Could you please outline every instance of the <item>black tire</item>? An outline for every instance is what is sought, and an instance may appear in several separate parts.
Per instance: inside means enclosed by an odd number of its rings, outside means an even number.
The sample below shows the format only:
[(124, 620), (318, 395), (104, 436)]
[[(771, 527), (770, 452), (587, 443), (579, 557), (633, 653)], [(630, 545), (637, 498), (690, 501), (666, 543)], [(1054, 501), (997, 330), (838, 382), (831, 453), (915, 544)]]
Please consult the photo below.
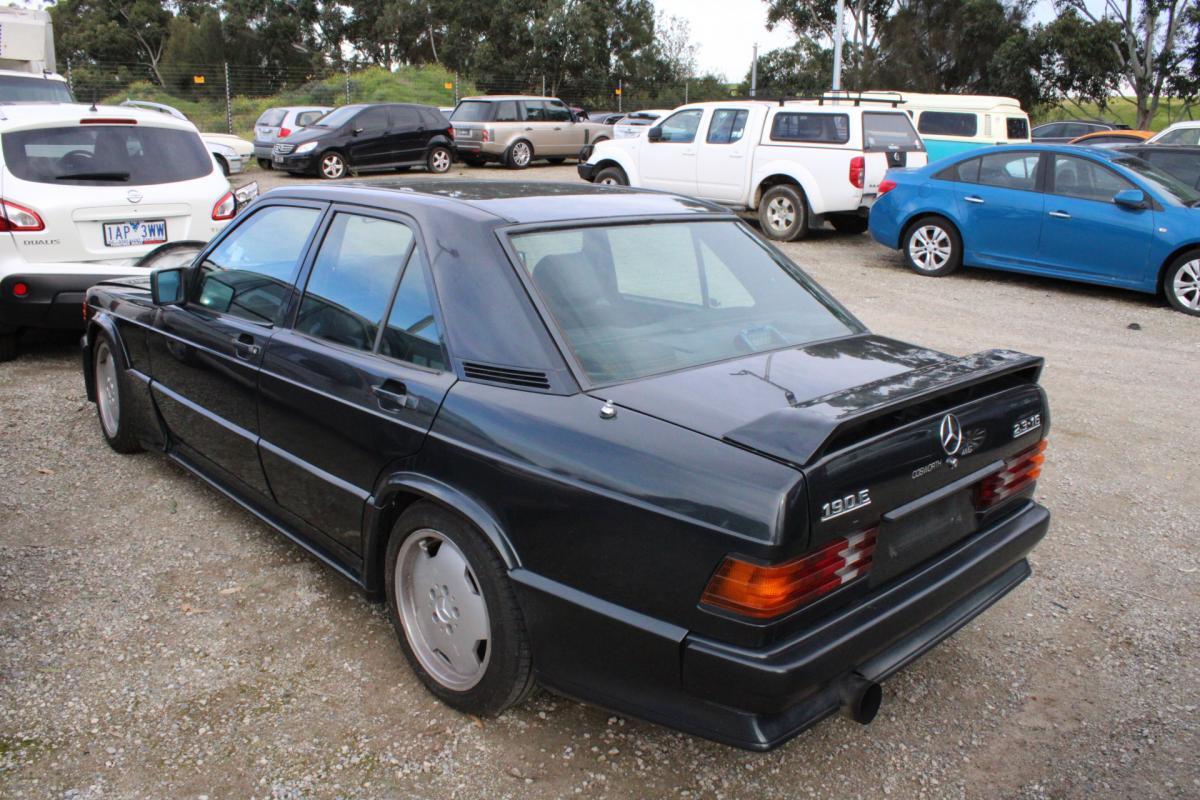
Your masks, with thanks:
[(426, 163), (428, 171), (434, 174), (444, 174), (450, 171), (453, 163), (454, 155), (451, 149), (442, 145), (437, 145), (431, 148), (427, 156)]
[(228, 163), (224, 157), (217, 155), (215, 157), (220, 168), (221, 168), (222, 174), (227, 178), (230, 174), (230, 168)]
[[(143, 450), (133, 431), (130, 407), (130, 393), (117, 346), (106, 333), (100, 332), (92, 348), (92, 365), (97, 401), (98, 418), (102, 435), (113, 450), (123, 454), (131, 454)], [(112, 430), (105, 418), (105, 398), (101, 393), (111, 393), (108, 397), (116, 397), (116, 407), (112, 416)], [(103, 377), (108, 374), (103, 364), (112, 359), (111, 386)]]
[(623, 169), (618, 166), (610, 166), (599, 171), (596, 175), (593, 182), (596, 184), (607, 185), (628, 186), (629, 182), (628, 178)]
[(960, 268), (962, 263), (962, 240), (957, 228), (946, 218), (935, 215), (926, 215), (915, 220), (906, 228), (901, 243), (906, 265), (916, 273), (931, 277), (939, 277), (951, 274)]
[(519, 170), (527, 168), (534, 158), (534, 151), (531, 143), (526, 140), (520, 139), (512, 143), (505, 153), (504, 160), (505, 165), (510, 169), (517, 169)]
[(830, 221), (836, 231), (843, 234), (852, 235), (858, 235), (864, 233), (868, 228), (868, 220), (866, 217), (846, 215), (831, 217)]
[(1200, 250), (1192, 250), (1182, 254), (1172, 262), (1164, 272), (1162, 288), (1169, 304), (1177, 310), (1190, 315), (1200, 316)]
[(792, 184), (779, 184), (768, 189), (763, 195), (759, 205), (758, 213), (761, 230), (768, 238), (779, 241), (794, 241), (804, 238), (808, 233), (808, 212), (807, 205), (802, 189)]
[(552, 157), (546, 159), (549, 164), (554, 165), (561, 165), (566, 161), (566, 157)]
[(258, 158), (257, 161), (258, 165), (261, 169), (268, 170), (273, 170), (273, 164), (271, 159), (263, 158)]
[(333, 180), (342, 178), (349, 174), (350, 169), (345, 157), (340, 151), (332, 150), (323, 153), (319, 156), (316, 167), (318, 178)]
[[(393, 527), (387, 549), (385, 579), (389, 615), (409, 664), (428, 690), (452, 708), (479, 716), (493, 716), (524, 700), (534, 689), (529, 642), (523, 619), (503, 563), (498, 554), (474, 527), (457, 515), (431, 503), (420, 501), (405, 509)], [(481, 678), (470, 688), (459, 690), (448, 688), (422, 666), (407, 633), (399, 605), (396, 577), (398, 560), (407, 539), (426, 531), (435, 531), (454, 544), (465, 559), (487, 608), (490, 641), (487, 663)], [(424, 587), (413, 587), (416, 594), (424, 598)]]
[(12, 333), (0, 333), (0, 362), (10, 361), (16, 358), (18, 351), (18, 333), (14, 332)]

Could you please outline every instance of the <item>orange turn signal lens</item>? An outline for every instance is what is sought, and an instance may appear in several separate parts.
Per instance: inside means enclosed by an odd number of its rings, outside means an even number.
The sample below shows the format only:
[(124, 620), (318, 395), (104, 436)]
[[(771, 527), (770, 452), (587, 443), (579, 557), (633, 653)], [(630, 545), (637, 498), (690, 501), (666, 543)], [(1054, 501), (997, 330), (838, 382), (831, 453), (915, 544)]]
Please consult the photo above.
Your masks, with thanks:
[(760, 619), (771, 618), (787, 613), (865, 574), (871, 567), (877, 529), (873, 528), (831, 542), (808, 554), (778, 565), (760, 565), (732, 557), (725, 558), (711, 579), (701, 598), (702, 603)]
[(1005, 468), (999, 472), (984, 479), (978, 486), (976, 493), (976, 506), (982, 509), (988, 508), (1032, 485), (1040, 475), (1045, 461), (1044, 453), (1048, 445), (1048, 440), (1042, 439), (1033, 447), (1005, 461)]

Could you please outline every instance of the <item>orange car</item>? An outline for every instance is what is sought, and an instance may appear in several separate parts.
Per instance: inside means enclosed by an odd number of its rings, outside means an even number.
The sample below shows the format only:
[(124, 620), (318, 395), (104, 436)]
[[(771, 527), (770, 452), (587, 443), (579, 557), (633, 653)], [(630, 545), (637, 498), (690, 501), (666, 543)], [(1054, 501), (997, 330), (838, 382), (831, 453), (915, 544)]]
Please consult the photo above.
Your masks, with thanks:
[(1142, 143), (1156, 134), (1152, 131), (1119, 129), (1088, 133), (1071, 140), (1067, 144), (1106, 147), (1114, 147)]

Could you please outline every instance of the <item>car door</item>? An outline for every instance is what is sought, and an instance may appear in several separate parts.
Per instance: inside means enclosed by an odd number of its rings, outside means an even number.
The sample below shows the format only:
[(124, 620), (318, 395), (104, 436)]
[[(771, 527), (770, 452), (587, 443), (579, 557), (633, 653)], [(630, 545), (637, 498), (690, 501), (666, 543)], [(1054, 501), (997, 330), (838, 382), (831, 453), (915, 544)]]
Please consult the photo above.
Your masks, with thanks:
[(938, 174), (956, 180), (956, 206), (959, 210), (965, 258), (967, 262), (998, 266), (1032, 266), (1036, 264), (1038, 243), (1043, 230), (1044, 200), (1042, 189), (1042, 158), (1038, 151), (1014, 149), (995, 152), (960, 163)]
[(642, 175), (642, 187), (678, 192), (694, 196), (698, 191), (697, 139), (705, 109), (696, 108), (680, 110), (670, 115), (656, 126), (661, 137), (656, 140), (648, 136), (644, 142), (639, 143), (639, 170)]
[(547, 155), (561, 156), (566, 155), (578, 155), (585, 143), (586, 126), (575, 122), (570, 110), (562, 101), (553, 99), (545, 101), (545, 109), (551, 132), (551, 149), (545, 151)]
[(202, 256), (194, 273), (189, 296), (184, 304), (159, 308), (150, 340), (153, 397), (169, 432), (173, 449), (219, 480), (264, 495), (268, 493), (257, 450), (258, 416), (255, 384), (265, 348), (292, 299), (294, 278), (325, 206), (281, 201), (259, 206)]
[(553, 125), (548, 119), (548, 112), (544, 101), (530, 99), (522, 102), (524, 113), (524, 124), (523, 129), (518, 136), (513, 137), (512, 142), (521, 137), (527, 140), (533, 145), (535, 157), (542, 157), (555, 154)]
[(1038, 259), (1051, 269), (1083, 278), (1120, 283), (1138, 283), (1144, 278), (1154, 235), (1154, 213), (1151, 208), (1131, 209), (1113, 203), (1113, 196), (1120, 191), (1140, 188), (1107, 166), (1087, 158), (1057, 153), (1051, 155), (1054, 167), (1047, 176), (1045, 219)]
[(750, 139), (745, 135), (750, 111), (746, 109), (718, 109), (713, 110), (706, 127), (704, 141), (698, 145), (697, 168), (697, 191), (701, 197), (727, 203), (742, 202), (748, 180), (748, 158)]
[(267, 348), (259, 384), (262, 463), (277, 503), (350, 553), (361, 553), (360, 533), (364, 504), (387, 465), (417, 452), (455, 376), (448, 369), (430, 277), (412, 224), (403, 217), (336, 206), (323, 232), (292, 324), (278, 331)]
[(430, 136), (417, 109), (410, 106), (394, 105), (389, 108), (390, 118), (390, 137), (392, 141), (392, 161), (399, 163), (415, 162), (424, 160), (427, 141)]
[(389, 135), (389, 114), (386, 106), (371, 106), (359, 112), (349, 123), (348, 155), (353, 166), (368, 167), (391, 163), (394, 159), (392, 155), (393, 147)]

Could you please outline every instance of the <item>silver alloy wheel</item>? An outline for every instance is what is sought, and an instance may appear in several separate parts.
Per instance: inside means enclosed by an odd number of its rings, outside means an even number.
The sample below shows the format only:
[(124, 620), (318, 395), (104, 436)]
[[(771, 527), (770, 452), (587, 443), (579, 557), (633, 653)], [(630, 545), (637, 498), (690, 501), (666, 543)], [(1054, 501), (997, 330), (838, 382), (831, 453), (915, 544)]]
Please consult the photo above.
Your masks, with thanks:
[(345, 172), (345, 163), (341, 156), (335, 153), (328, 153), (322, 157), (320, 166), (322, 174), (327, 178), (332, 179), (336, 179), (342, 177)]
[(518, 166), (527, 166), (531, 159), (531, 151), (529, 145), (524, 142), (517, 142), (512, 149), (512, 159), (514, 164)]
[(1200, 258), (1186, 262), (1176, 273), (1172, 285), (1174, 295), (1181, 305), (1191, 310), (1200, 311)]
[(110, 438), (115, 438), (118, 432), (120, 408), (120, 400), (117, 382), (117, 371), (114, 357), (107, 341), (102, 340), (96, 345), (95, 358), (95, 381), (100, 419), (106, 435)]
[(451, 158), (449, 152), (441, 147), (433, 151), (430, 159), (432, 170), (437, 173), (442, 173), (448, 171), (451, 165)]
[(924, 271), (935, 271), (945, 267), (952, 254), (953, 243), (947, 231), (936, 225), (923, 225), (914, 230), (910, 237), (908, 248), (908, 253), (915, 266)]
[(434, 529), (421, 529), (412, 533), (402, 544), (397, 555), (394, 592), (407, 641), (422, 667), (440, 684), (450, 690), (465, 691), (475, 686), (486, 672), (491, 653), (490, 621), (487, 606), (474, 572), (461, 551), (450, 539)]
[(788, 230), (796, 221), (796, 207), (789, 197), (781, 195), (773, 198), (767, 205), (767, 220), (772, 229), (781, 232)]

